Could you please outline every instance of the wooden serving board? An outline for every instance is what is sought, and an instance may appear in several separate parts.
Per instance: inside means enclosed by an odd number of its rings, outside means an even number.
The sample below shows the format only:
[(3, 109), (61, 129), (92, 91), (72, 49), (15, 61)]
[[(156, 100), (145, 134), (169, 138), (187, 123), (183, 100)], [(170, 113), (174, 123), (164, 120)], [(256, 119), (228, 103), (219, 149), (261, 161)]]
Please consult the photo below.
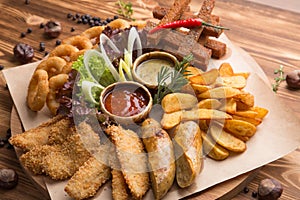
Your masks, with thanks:
[[(197, 193), (185, 198), (188, 199), (198, 200), (215, 199), (231, 199), (243, 190), (243, 189), (258, 173), (260, 169), (257, 169), (241, 175), (234, 178), (221, 183), (214, 186), (198, 193)], [(38, 176), (34, 175), (29, 171), (25, 169), (24, 170), (31, 179), (34, 185), (40, 190), (43, 195), (43, 198), (47, 198), (50, 199), (44, 180), (45, 176)], [(22, 124), (17, 112), (16, 108), (13, 106), (11, 114), (11, 125), (12, 135), (19, 134), (23, 132)], [(241, 48), (235, 47), (249, 65), (253, 67), (255, 72), (261, 76), (265, 80), (267, 80), (262, 70), (252, 57), (250, 56), (243, 50)], [(16, 147), (16, 153), (18, 157), (22, 154), (22, 151)]]

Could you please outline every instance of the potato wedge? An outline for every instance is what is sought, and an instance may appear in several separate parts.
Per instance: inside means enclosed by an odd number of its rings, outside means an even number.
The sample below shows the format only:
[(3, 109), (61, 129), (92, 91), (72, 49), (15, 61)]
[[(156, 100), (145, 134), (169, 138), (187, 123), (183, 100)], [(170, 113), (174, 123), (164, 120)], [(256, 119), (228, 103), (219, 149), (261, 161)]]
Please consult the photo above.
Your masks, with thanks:
[(251, 110), (252, 107), (247, 105), (244, 103), (240, 101), (236, 101), (237, 109), (237, 111), (242, 111)]
[(203, 132), (202, 131), (201, 137), (202, 135), (203, 145), (203, 149), (204, 153), (214, 160), (218, 160), (218, 161), (226, 159), (229, 155), (229, 151), (219, 145), (208, 135)]
[(198, 103), (196, 106), (197, 108), (202, 109), (217, 109), (222, 105), (220, 101), (216, 99), (204, 99), (199, 102)]
[(183, 188), (190, 186), (194, 181), (196, 177), (199, 173), (201, 169), (202, 165), (202, 142), (200, 129), (197, 123), (191, 121), (187, 121), (189, 122), (184, 122), (178, 125), (175, 130), (174, 142), (174, 146), (176, 159), (176, 179), (179, 186)]
[(258, 114), (256, 111), (250, 110), (246, 110), (244, 111), (238, 111), (234, 113), (236, 115), (249, 118), (256, 118)]
[(244, 117), (236, 115), (232, 115), (233, 119), (238, 120), (240, 120), (248, 122), (254, 125), (255, 126), (257, 126), (262, 123), (262, 119), (258, 118), (257, 117), (253, 118)]
[(224, 126), (225, 129), (229, 132), (234, 134), (235, 135), (250, 137), (254, 135), (256, 131), (256, 126), (248, 122), (240, 120), (236, 120), (235, 119), (231, 120), (226, 120)]
[(175, 176), (175, 158), (173, 144), (167, 132), (161, 128), (160, 124), (153, 119), (149, 118), (142, 123), (142, 136), (144, 145), (146, 150), (148, 154), (148, 165), (150, 172), (150, 176), (152, 188), (154, 193), (155, 199), (161, 199), (168, 191), (171, 187), (173, 183)]
[(213, 124), (210, 128), (208, 132), (217, 143), (228, 150), (232, 151), (233, 152), (238, 152), (236, 153), (244, 152), (247, 148), (246, 143), (241, 140), (237, 138), (229, 133), (223, 130), (221, 126), (217, 124)]
[(254, 105), (254, 97), (251, 93), (245, 92), (243, 90), (243, 92), (233, 97), (236, 99), (236, 100), (241, 102), (245, 104), (250, 107), (253, 107)]
[(234, 72), (232, 66), (228, 63), (224, 62), (226, 63), (222, 63), (219, 68), (219, 75), (222, 77), (233, 76), (234, 74)]
[(237, 108), (237, 104), (234, 98), (230, 98), (226, 99), (223, 99), (221, 107), (220, 106), (219, 110), (232, 114), (236, 112)]
[(213, 98), (217, 99), (224, 98), (231, 98), (241, 93), (241, 91), (235, 88), (229, 87), (218, 87), (209, 90), (198, 95), (196, 96), (201, 99)]
[(212, 69), (208, 71), (200, 74), (199, 75), (190, 77), (189, 80), (191, 83), (192, 84), (209, 85), (215, 82), (219, 75), (219, 73), (217, 69)]
[(161, 123), (162, 128), (167, 130), (172, 128), (179, 124), (180, 123), (182, 119), (183, 111), (176, 111), (178, 112), (168, 113), (164, 113), (162, 118)]
[(186, 78), (188, 78), (202, 74), (204, 72), (200, 69), (192, 66), (188, 66), (186, 69), (186, 72), (184, 73), (186, 76)]
[(209, 90), (213, 88), (211, 86), (196, 84), (191, 84), (191, 85), (194, 90), (195, 94), (199, 94)]
[(169, 113), (178, 111), (192, 108), (193, 107), (198, 103), (198, 99), (193, 95), (184, 93), (173, 93), (166, 95), (162, 100), (161, 104), (163, 109), (166, 113)]
[(268, 113), (269, 111), (265, 108), (260, 107), (256, 106), (251, 109), (251, 110), (257, 113), (256, 117), (261, 119), (265, 119), (264, 118)]
[(197, 110), (192, 110), (184, 111), (182, 114), (182, 121), (186, 121), (203, 120), (220, 119), (232, 119), (232, 117), (226, 113), (218, 110), (208, 109), (195, 109)]
[(242, 89), (246, 86), (247, 82), (245, 78), (242, 76), (230, 76), (226, 77), (221, 77), (219, 82), (221, 82), (222, 86), (232, 87), (233, 88)]
[(250, 73), (248, 72), (237, 72), (239, 73), (234, 73), (234, 76), (242, 76), (247, 80), (250, 75)]

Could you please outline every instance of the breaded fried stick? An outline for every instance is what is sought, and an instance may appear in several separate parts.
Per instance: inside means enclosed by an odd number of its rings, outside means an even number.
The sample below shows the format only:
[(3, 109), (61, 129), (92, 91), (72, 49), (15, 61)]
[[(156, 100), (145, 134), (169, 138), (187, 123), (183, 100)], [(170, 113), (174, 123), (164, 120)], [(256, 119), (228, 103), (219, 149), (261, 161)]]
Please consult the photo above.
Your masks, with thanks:
[(141, 140), (136, 133), (130, 130), (125, 130), (120, 126), (112, 126), (106, 129), (107, 134), (110, 135), (112, 140), (116, 147), (117, 156), (119, 160), (121, 167), (121, 171), (133, 197), (137, 199), (141, 199), (145, 194), (149, 188), (149, 178), (147, 166), (147, 159), (146, 155), (144, 151), (143, 145)]
[(59, 115), (55, 117), (42, 124), (37, 127), (28, 130), (21, 134), (19, 134), (12, 136), (9, 140), (9, 141), (12, 145), (20, 148), (25, 151), (28, 151), (32, 149), (37, 146), (41, 146), (47, 144), (51, 129), (53, 127), (62, 120), (65, 120), (64, 116), (60, 115)]
[(111, 167), (112, 183), (112, 196), (114, 200), (125, 200), (129, 198), (129, 190), (123, 175), (121, 171), (120, 170), (120, 165), (117, 155), (115, 147), (112, 144), (110, 152), (110, 156), (109, 163)]

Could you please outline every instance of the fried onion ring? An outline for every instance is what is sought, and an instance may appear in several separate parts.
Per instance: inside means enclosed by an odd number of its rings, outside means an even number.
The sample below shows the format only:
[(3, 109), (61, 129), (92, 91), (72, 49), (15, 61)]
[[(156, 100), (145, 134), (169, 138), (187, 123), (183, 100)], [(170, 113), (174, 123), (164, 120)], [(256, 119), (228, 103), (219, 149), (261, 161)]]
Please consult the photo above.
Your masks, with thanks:
[(81, 36), (83, 36), (89, 39), (92, 43), (94, 45), (98, 43), (99, 43), (99, 37), (103, 30), (104, 30), (104, 26), (95, 26), (93, 27), (92, 27), (88, 29), (81, 34)]
[(109, 26), (113, 28), (114, 29), (124, 29), (130, 27), (131, 24), (127, 21), (123, 19), (119, 19), (121, 18), (114, 20), (107, 24), (107, 26)]
[(86, 49), (90, 49), (94, 46), (93, 45), (89, 38), (83, 36), (77, 35), (75, 36), (73, 36), (64, 40), (63, 40), (62, 44), (68, 44), (74, 46), (80, 50)]
[(27, 100), (27, 104), (29, 108), (33, 111), (38, 111), (42, 109), (46, 101), (46, 99), (49, 91), (48, 72), (42, 69), (39, 69), (35, 71), (32, 77), (28, 87)]
[(68, 80), (68, 75), (66, 74), (60, 74), (55, 76), (54, 76), (49, 79), (49, 92), (47, 96), (46, 103), (48, 108), (53, 115), (56, 115), (58, 107), (60, 106), (60, 103), (56, 101), (56, 96), (59, 91), (63, 86)]
[(67, 63), (64, 59), (56, 56), (52, 56), (54, 57), (49, 57), (48, 59), (43, 61), (37, 66), (37, 71), (38, 69), (42, 69), (48, 72), (48, 78), (52, 78), (51, 77), (61, 73), (61, 72), (63, 68)]
[(71, 58), (72, 54), (73, 54), (79, 51), (78, 48), (75, 47), (69, 44), (62, 44), (58, 46), (50, 53), (49, 57), (51, 57), (55, 56), (60, 57), (66, 60), (68, 62), (73, 61), (75, 60), (71, 60)]

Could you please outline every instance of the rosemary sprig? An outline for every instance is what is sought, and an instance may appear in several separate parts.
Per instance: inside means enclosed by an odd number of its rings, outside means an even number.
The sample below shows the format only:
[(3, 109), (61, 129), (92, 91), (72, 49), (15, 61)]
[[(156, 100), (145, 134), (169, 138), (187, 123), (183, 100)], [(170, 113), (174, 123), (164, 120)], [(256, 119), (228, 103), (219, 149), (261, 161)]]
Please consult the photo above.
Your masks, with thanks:
[[(158, 74), (157, 81), (158, 79), (158, 85), (157, 92), (154, 96), (154, 104), (160, 104), (164, 96), (171, 93), (179, 92), (183, 86), (187, 84), (188, 80), (184, 77), (188, 76), (188, 73), (187, 68), (189, 64), (189, 62), (193, 59), (193, 55), (191, 54), (185, 57), (184, 57), (182, 61), (181, 62), (177, 62), (174, 67), (174, 70), (170, 70), (170, 68), (163, 66)], [(168, 78), (170, 80), (168, 84), (167, 82)]]
[(279, 76), (274, 78), (275, 82), (276, 83), (272, 84), (272, 88), (275, 93), (278, 91), (278, 88), (281, 83), (281, 82), (285, 81), (284, 73), (283, 68), (285, 68), (281, 65), (280, 64), (280, 68), (275, 70), (274, 73), (275, 74), (279, 74)]
[(132, 16), (133, 14), (132, 3), (130, 2), (125, 3), (124, 1), (120, 0), (118, 0), (115, 4), (119, 6), (119, 9), (117, 11), (119, 15), (124, 17), (130, 20), (135, 21), (134, 17), (133, 19)]

